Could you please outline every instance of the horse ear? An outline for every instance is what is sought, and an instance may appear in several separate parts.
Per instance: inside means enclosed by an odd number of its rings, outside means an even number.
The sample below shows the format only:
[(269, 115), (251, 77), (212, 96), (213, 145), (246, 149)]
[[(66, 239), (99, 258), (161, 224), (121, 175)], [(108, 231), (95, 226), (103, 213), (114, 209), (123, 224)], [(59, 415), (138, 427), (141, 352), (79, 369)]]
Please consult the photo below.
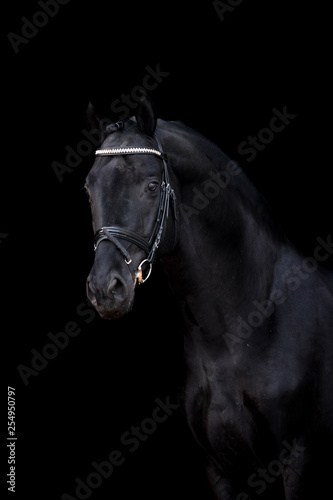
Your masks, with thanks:
[(153, 136), (156, 126), (156, 117), (152, 103), (145, 92), (142, 92), (142, 95), (139, 101), (136, 111), (135, 115), (137, 122), (139, 130), (145, 134), (151, 136)]
[(96, 112), (95, 108), (91, 101), (89, 101), (86, 111), (86, 120), (88, 125), (90, 129), (96, 129), (100, 130), (102, 129), (102, 125), (101, 120), (97, 113)]
[(111, 118), (101, 118), (99, 114), (97, 113), (95, 108), (91, 101), (88, 104), (86, 111), (86, 119), (87, 125), (89, 129), (89, 134), (95, 134), (99, 139), (99, 143), (101, 144), (105, 138), (107, 134), (106, 128), (111, 122)]

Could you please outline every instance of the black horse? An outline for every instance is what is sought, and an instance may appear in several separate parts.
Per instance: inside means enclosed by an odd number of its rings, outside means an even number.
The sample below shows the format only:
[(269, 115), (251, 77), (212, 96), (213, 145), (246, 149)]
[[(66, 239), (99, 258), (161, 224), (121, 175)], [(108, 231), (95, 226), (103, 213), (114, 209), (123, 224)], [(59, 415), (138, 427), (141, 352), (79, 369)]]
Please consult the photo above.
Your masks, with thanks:
[(209, 477), (216, 498), (221, 500), (282, 499), (286, 500), (324, 498), (331, 489), (333, 410), (333, 275), (319, 265), (333, 254), (332, 235), (318, 238), (313, 255), (304, 258), (284, 236), (274, 222), (266, 203), (236, 163), (232, 161), (214, 144), (182, 123), (157, 120), (149, 100), (143, 96), (135, 116), (124, 122), (113, 123), (105, 127), (101, 148), (96, 152), (97, 158), (86, 180), (86, 188), (90, 196), (96, 251), (94, 263), (87, 281), (87, 295), (102, 318), (118, 318), (131, 310), (137, 285), (149, 277), (154, 258), (162, 262), (187, 324), (184, 347), (187, 370), (184, 404), (189, 425), (196, 439), (206, 451)]

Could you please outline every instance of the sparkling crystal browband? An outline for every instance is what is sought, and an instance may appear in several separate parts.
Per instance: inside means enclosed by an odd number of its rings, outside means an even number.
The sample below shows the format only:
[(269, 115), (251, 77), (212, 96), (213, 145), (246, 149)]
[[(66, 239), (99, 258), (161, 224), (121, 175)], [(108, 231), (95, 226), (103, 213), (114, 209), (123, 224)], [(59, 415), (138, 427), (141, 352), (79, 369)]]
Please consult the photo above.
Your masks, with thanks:
[(95, 151), (95, 155), (98, 156), (121, 155), (124, 154), (153, 154), (159, 157), (163, 156), (162, 155), (162, 152), (152, 148), (128, 147), (130, 148), (111, 148), (99, 149)]

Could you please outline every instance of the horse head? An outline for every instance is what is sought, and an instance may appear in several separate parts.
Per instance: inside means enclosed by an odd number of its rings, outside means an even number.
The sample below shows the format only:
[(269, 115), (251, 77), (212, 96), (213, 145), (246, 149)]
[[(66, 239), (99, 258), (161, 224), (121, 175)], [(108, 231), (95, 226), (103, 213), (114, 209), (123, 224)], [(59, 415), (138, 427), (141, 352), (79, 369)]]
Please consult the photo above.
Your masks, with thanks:
[(85, 187), (89, 196), (91, 208), (93, 229), (95, 234), (95, 259), (87, 281), (87, 295), (102, 318), (111, 319), (121, 317), (133, 307), (136, 284), (144, 282), (150, 274), (155, 255), (160, 256), (171, 250), (175, 243), (175, 223), (170, 222), (169, 205), (174, 208), (175, 195), (170, 183), (166, 157), (162, 149), (162, 144), (155, 132), (157, 120), (151, 104), (147, 97), (143, 96), (137, 108), (135, 116), (126, 121), (109, 124), (103, 131), (104, 140), (96, 153), (96, 160), (86, 179)]

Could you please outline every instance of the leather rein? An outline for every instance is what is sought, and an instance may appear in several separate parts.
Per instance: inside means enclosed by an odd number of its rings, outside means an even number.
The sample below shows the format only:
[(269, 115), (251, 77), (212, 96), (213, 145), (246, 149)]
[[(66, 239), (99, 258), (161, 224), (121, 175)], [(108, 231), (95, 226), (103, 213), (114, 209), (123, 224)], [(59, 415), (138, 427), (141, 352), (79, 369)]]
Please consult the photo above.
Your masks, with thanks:
[[(151, 274), (153, 261), (161, 240), (166, 221), (168, 218), (170, 201), (172, 204), (173, 212), (175, 223), (175, 238), (177, 238), (177, 218), (175, 202), (176, 198), (174, 191), (171, 187), (169, 177), (167, 162), (167, 157), (163, 151), (162, 145), (158, 136), (154, 134), (159, 149), (141, 147), (111, 148), (100, 149), (96, 150), (95, 156), (111, 156), (122, 155), (145, 154), (153, 155), (161, 159), (163, 163), (162, 181), (160, 187), (160, 195), (159, 206), (153, 232), (148, 240), (135, 232), (118, 226), (114, 226), (102, 227), (96, 231), (94, 238), (94, 250), (96, 251), (101, 241), (108, 240), (113, 243), (123, 256), (125, 262), (129, 267), (130, 272), (134, 278), (134, 288), (137, 282), (140, 284), (145, 282)], [(145, 251), (147, 257), (141, 261), (134, 275), (130, 266), (132, 259), (129, 253), (120, 242), (119, 239), (131, 242)], [(146, 265), (150, 266), (144, 278), (142, 267)]]

